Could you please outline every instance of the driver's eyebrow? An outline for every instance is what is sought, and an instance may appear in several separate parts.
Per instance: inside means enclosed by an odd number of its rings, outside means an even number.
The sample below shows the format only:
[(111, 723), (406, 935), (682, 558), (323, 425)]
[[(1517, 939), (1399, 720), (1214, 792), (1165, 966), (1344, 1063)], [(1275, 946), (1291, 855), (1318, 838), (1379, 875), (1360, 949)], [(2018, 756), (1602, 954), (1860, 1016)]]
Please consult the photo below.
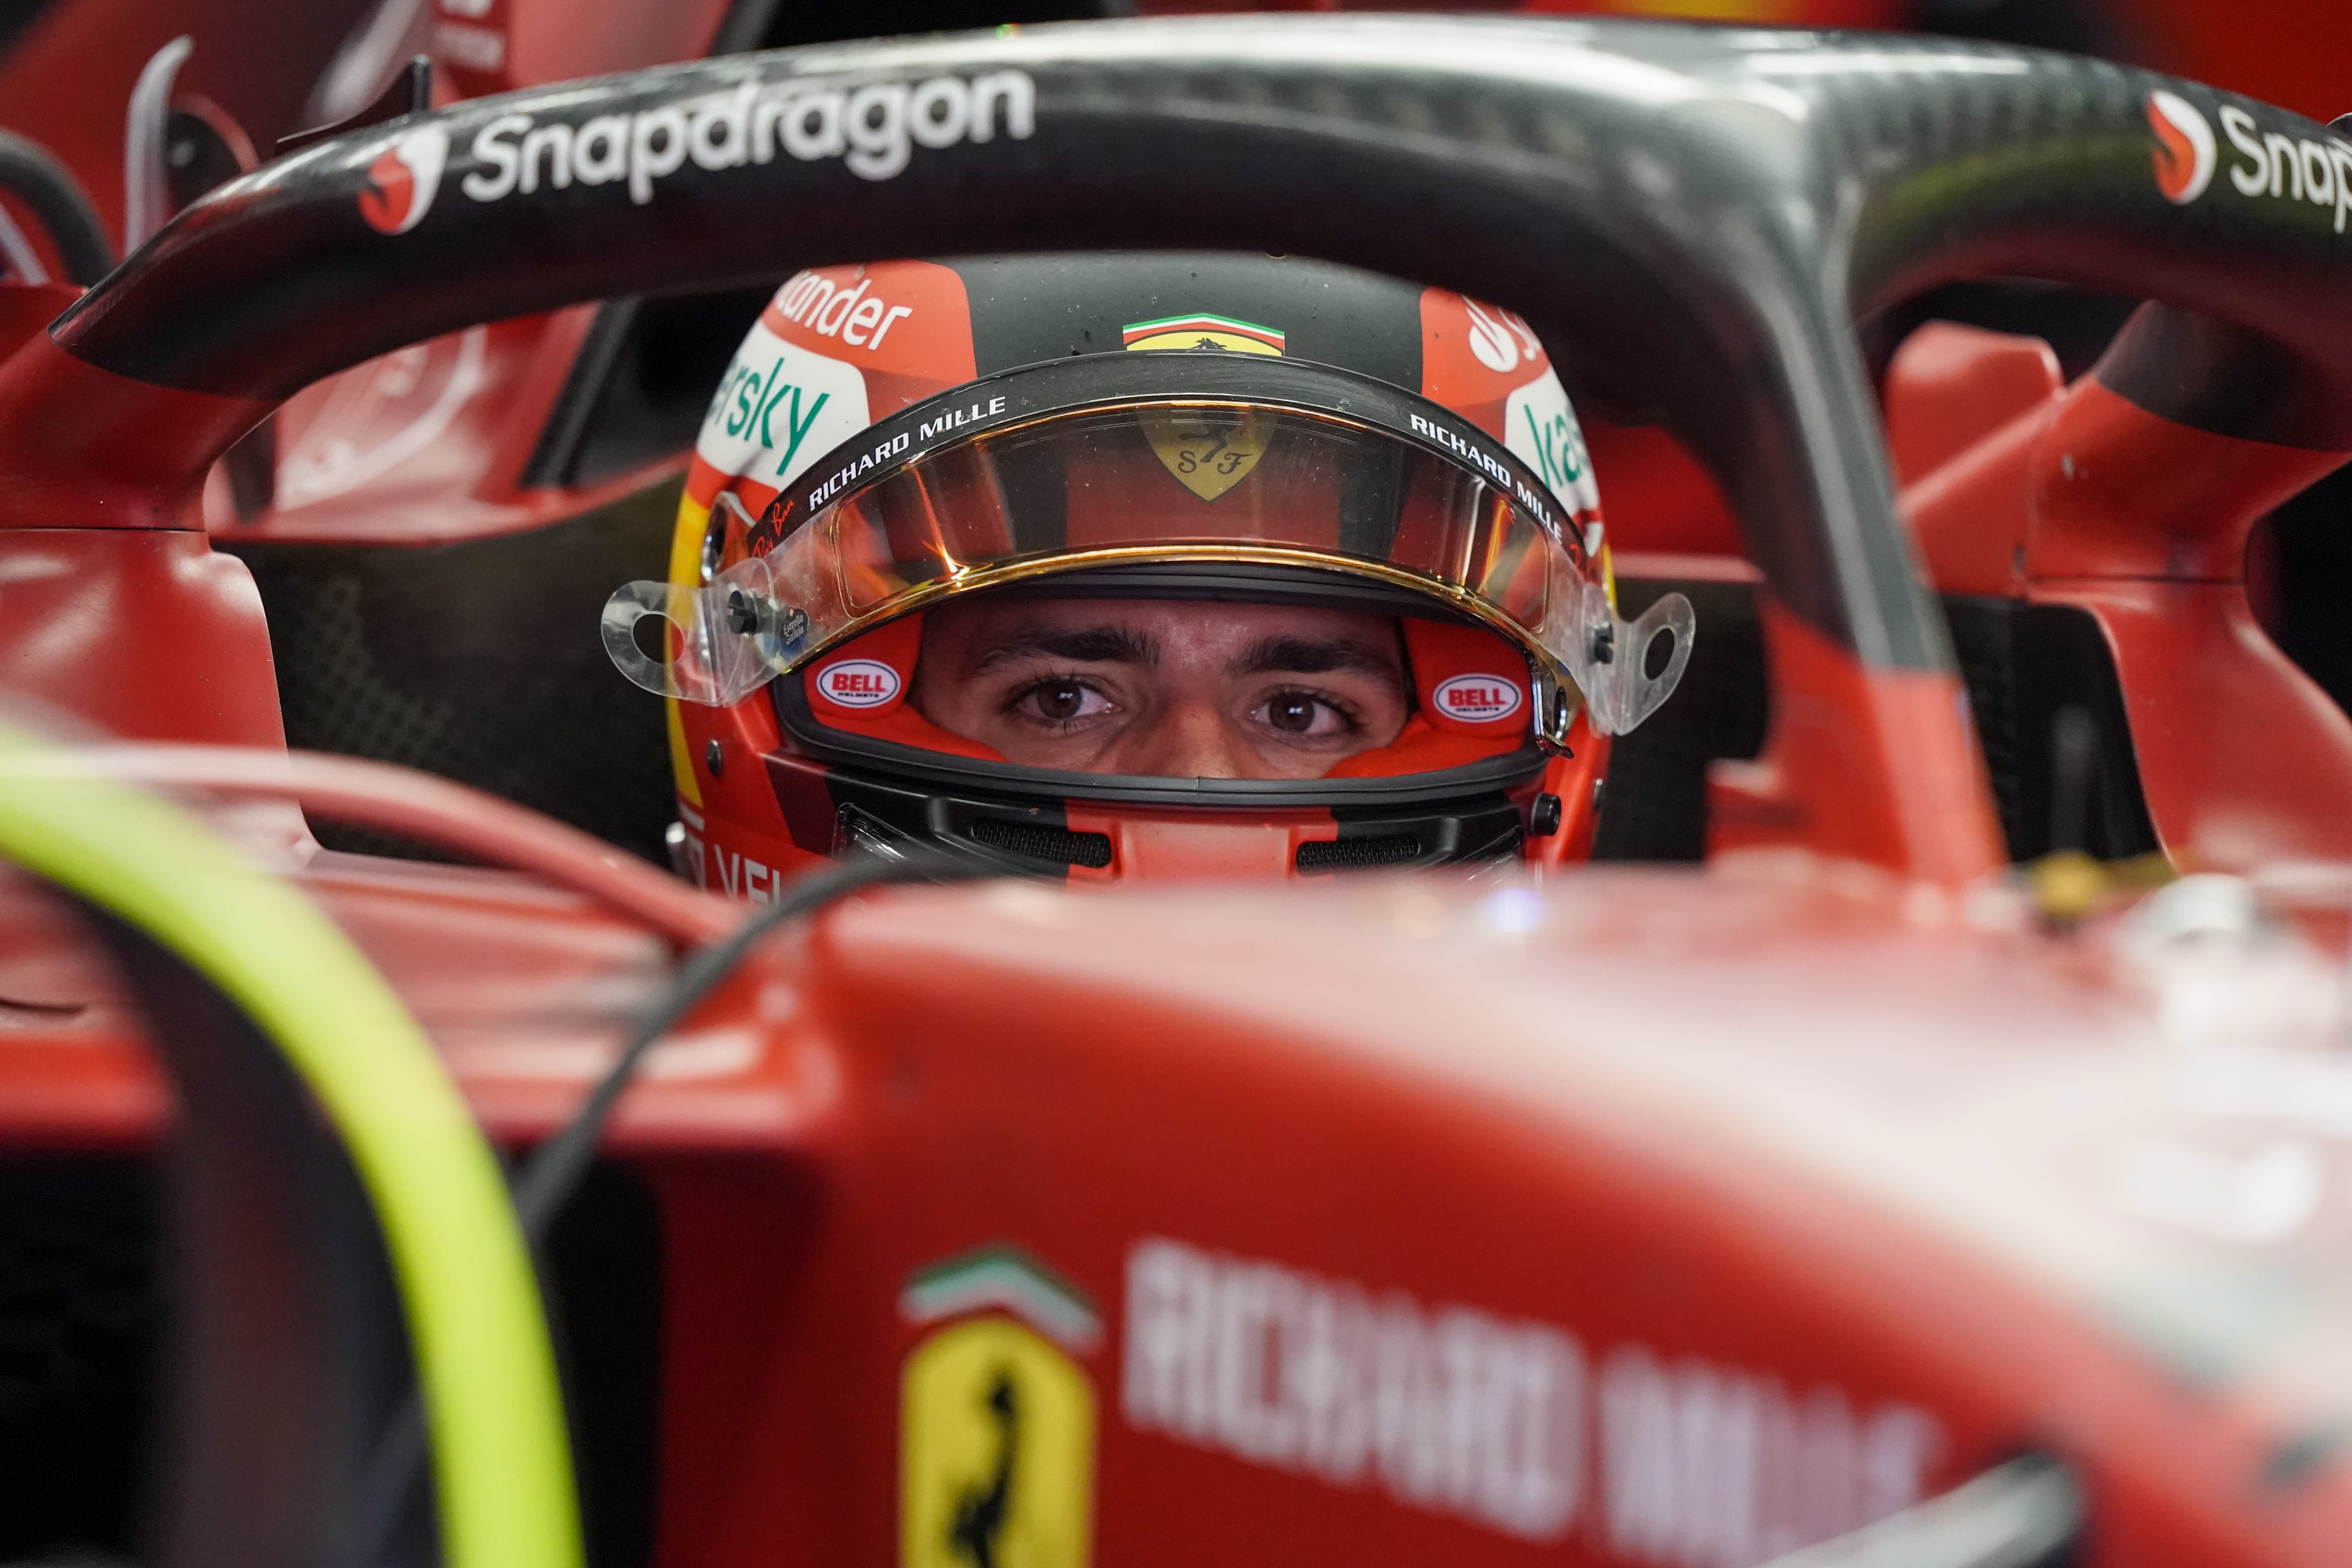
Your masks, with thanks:
[(1115, 624), (1066, 629), (1035, 628), (1013, 632), (989, 644), (970, 661), (964, 672), (967, 679), (1005, 665), (1042, 655), (1072, 662), (1152, 665), (1158, 663), (1158, 646), (1149, 637)]
[(1319, 674), (1344, 670), (1371, 676), (1402, 689), (1402, 675), (1398, 657), (1353, 637), (1314, 638), (1277, 634), (1252, 645), (1231, 667), (1234, 676), (1276, 673)]

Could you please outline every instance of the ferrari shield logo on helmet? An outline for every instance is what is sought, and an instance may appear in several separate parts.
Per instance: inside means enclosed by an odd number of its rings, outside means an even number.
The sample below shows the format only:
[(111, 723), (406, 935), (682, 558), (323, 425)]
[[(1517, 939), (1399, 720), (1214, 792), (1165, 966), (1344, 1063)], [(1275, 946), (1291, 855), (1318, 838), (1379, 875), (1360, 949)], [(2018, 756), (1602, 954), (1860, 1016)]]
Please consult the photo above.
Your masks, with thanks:
[(1225, 409), (1139, 416), (1139, 420), (1152, 448), (1171, 474), (1203, 500), (1213, 502), (1248, 476), (1263, 455), (1273, 430), (1273, 421), (1263, 416)]
[(900, 1563), (906, 1568), (1082, 1568), (1090, 1559), (1097, 1413), (1093, 1382), (1063, 1346), (1082, 1351), (1100, 1342), (1100, 1324), (1082, 1298), (1016, 1252), (994, 1248), (921, 1272), (910, 1283), (901, 1300), (902, 1317), (944, 1324), (919, 1342), (905, 1362), (901, 1383)]
[[(1254, 416), (1221, 413), (1211, 415), (1145, 416), (1140, 422), (1154, 451), (1171, 474), (1203, 500), (1214, 501), (1248, 476), (1263, 454), (1271, 423)], [(1287, 339), (1282, 331), (1214, 314), (1194, 313), (1128, 324), (1121, 331), (1125, 349), (1137, 352), (1222, 351), (1280, 357)]]
[(1122, 344), (1129, 351), (1168, 351), (1218, 350), (1276, 356), (1283, 355), (1286, 340), (1284, 331), (1255, 323), (1212, 314), (1195, 313), (1128, 324), (1122, 331)]

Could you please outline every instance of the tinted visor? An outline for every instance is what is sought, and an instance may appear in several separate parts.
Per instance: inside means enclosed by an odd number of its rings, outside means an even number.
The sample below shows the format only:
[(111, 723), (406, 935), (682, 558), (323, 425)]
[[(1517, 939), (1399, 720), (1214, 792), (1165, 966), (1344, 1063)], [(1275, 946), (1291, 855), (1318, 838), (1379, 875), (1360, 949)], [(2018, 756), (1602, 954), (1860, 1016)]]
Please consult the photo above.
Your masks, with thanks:
[[(1140, 398), (1005, 419), (939, 439), (940, 399), (884, 424), (814, 468), (756, 520), (725, 494), (714, 512), (703, 586), (633, 583), (605, 611), (605, 643), (626, 675), (646, 688), (689, 700), (729, 704), (867, 627), (949, 596), (1077, 570), (1153, 562), (1230, 562), (1319, 568), (1411, 589), (1494, 627), (1527, 650), (1540, 674), (1581, 694), (1602, 730), (1628, 729), (1670, 691), (1689, 652), (1688, 606), (1673, 600), (1629, 629), (1616, 621), (1601, 575), (1587, 558), (1577, 523), (1491, 439), (1427, 405), (1383, 388), (1379, 417), (1229, 397)], [(635, 621), (649, 613), (674, 623), (667, 662), (646, 658), (634, 641)], [(1654, 678), (1642, 671), (1648, 638), (1670, 625), (1679, 634)]]

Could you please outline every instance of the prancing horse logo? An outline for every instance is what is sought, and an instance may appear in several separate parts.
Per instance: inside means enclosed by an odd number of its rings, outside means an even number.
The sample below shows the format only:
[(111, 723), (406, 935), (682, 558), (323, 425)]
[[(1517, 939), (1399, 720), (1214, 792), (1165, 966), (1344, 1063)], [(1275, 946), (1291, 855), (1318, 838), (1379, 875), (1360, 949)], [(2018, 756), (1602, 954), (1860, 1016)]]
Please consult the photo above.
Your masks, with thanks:
[(1090, 1374), (1076, 1357), (1092, 1357), (1102, 1342), (1101, 1322), (1086, 1296), (1017, 1249), (1000, 1244), (929, 1266), (911, 1276), (898, 1305), (904, 1320), (927, 1331), (908, 1353), (901, 1373), (899, 1568), (1087, 1568), (1091, 1557), (1097, 1401)]
[(1087, 1568), (1091, 1554), (1095, 1402), (1090, 1379), (1076, 1363), (1027, 1327), (992, 1310), (947, 1325), (918, 1344), (904, 1364), (901, 1405), (900, 1568)]
[(950, 1551), (978, 1568), (1001, 1568), (1001, 1544), (1012, 1506), (1012, 1487), (1019, 1452), (1019, 1397), (1009, 1365), (997, 1369), (984, 1405), (998, 1431), (998, 1451), (992, 1475), (984, 1486), (976, 1482), (966, 1485), (956, 1501), (947, 1543)]

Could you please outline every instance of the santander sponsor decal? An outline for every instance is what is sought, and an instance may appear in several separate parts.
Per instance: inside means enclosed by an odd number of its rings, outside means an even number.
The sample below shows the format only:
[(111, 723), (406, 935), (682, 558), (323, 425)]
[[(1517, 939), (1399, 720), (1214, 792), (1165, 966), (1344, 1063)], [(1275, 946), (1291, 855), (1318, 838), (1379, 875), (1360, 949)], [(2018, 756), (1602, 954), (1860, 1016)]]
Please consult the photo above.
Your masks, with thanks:
[(901, 679), (892, 666), (874, 659), (851, 658), (824, 667), (817, 674), (815, 683), (819, 695), (828, 701), (851, 709), (870, 709), (883, 706), (899, 695)]
[(431, 208), (447, 159), (448, 139), (445, 127), (430, 124), (404, 134), (368, 166), (368, 187), (360, 194), (358, 204), (362, 217), (375, 229), (389, 236), (406, 233), (422, 221)]
[(915, 313), (912, 306), (891, 302), (878, 294), (867, 297), (873, 279), (858, 279), (855, 287), (807, 270), (794, 277), (781, 289), (770, 308), (780, 319), (796, 323), (825, 338), (837, 338), (854, 347), (878, 351), (894, 325)]
[(1431, 695), (1432, 705), (1442, 714), (1459, 721), (1479, 722), (1507, 719), (1518, 711), (1524, 700), (1520, 683), (1500, 675), (1470, 674), (1453, 677), (1433, 687)]
[(1490, 370), (1507, 374), (1523, 363), (1533, 364), (1543, 360), (1541, 342), (1525, 321), (1515, 313), (1485, 305), (1465, 297), (1463, 300), (1467, 319), (1467, 341), (1475, 359)]
[(2217, 145), (2211, 128), (2195, 106), (2173, 93), (2159, 89), (2147, 95), (2147, 116), (2158, 142), (2153, 156), (2156, 180), (2161, 194), (2177, 205), (2194, 202), (2209, 186), (2217, 163)]

